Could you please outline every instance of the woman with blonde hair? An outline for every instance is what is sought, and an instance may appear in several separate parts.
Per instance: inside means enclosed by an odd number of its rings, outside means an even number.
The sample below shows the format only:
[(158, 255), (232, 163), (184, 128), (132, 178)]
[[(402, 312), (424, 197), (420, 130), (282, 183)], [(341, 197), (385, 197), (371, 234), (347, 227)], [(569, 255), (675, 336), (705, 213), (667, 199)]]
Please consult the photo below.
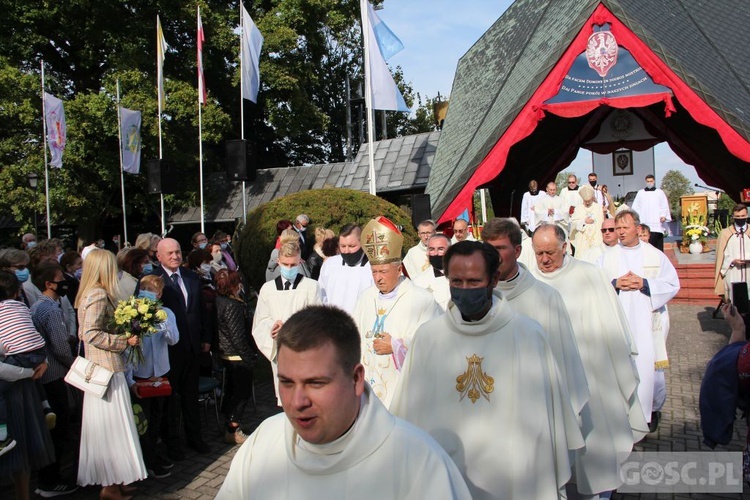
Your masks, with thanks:
[(114, 372), (105, 397), (100, 399), (88, 393), (84, 393), (78, 476), (78, 484), (84, 486), (92, 484), (102, 484), (100, 499), (122, 499), (130, 490), (125, 485), (147, 477), (132, 410), (129, 391), (124, 373), (126, 368), (122, 353), (127, 347), (138, 345), (137, 336), (128, 337), (111, 333), (111, 324), (118, 293), (117, 266), (115, 256), (107, 250), (95, 249), (90, 252), (84, 261), (80, 287), (76, 301), (79, 323), (79, 340), (84, 344), (85, 358)]
[(325, 240), (334, 237), (335, 235), (332, 230), (321, 227), (316, 227), (315, 232), (315, 243), (313, 247), (313, 250), (307, 260), (307, 263), (310, 270), (311, 278), (317, 280), (319, 277), (321, 267), (327, 257), (323, 251), (322, 245)]

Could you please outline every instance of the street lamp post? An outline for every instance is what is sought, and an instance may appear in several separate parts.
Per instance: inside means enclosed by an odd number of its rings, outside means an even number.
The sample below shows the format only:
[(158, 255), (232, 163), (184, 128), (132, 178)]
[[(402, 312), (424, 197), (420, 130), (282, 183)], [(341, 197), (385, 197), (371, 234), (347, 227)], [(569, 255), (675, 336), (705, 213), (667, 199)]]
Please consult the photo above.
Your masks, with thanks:
[(36, 237), (39, 237), (38, 233), (37, 224), (37, 209), (36, 211), (37, 197), (38, 176), (35, 172), (31, 172), (27, 174), (29, 186), (33, 189), (34, 193), (34, 207), (33, 211), (34, 215), (34, 232)]

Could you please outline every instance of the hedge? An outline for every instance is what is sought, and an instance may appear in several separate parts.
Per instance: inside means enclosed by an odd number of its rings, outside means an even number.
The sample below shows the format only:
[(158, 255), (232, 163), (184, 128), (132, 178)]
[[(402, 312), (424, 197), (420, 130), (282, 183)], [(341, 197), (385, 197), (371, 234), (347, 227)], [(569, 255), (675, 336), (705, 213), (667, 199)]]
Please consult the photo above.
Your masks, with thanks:
[(376, 196), (353, 190), (337, 188), (304, 191), (276, 199), (257, 208), (248, 214), (247, 223), (234, 243), (242, 272), (250, 284), (258, 290), (265, 280), (265, 271), (269, 257), (276, 240), (276, 225), (279, 220), (287, 219), (293, 222), (298, 214), (307, 214), (311, 221), (307, 233), (313, 239), (315, 227), (326, 227), (338, 234), (340, 227), (346, 224), (355, 222), (363, 226), (371, 219), (379, 215), (383, 215), (404, 228), (404, 253), (419, 240), (416, 231), (412, 226), (410, 216), (400, 208)]

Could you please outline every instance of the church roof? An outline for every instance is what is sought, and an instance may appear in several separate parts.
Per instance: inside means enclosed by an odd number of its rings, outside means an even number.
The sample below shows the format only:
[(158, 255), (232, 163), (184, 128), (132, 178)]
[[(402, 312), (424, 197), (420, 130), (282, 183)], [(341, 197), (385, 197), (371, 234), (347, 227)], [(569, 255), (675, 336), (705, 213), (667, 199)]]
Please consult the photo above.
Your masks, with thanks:
[[(555, 66), (597, 7), (602, 4), (628, 29), (649, 47), (653, 54), (739, 135), (741, 146), (750, 138), (750, 53), (744, 45), (750, 23), (750, 11), (733, 1), (673, 0), (516, 0), (459, 61), (450, 96), (450, 104), (426, 192), (430, 194), (434, 216), (441, 217), (521, 111)], [(747, 174), (702, 175), (703, 178), (734, 189), (732, 181), (750, 181)], [(523, 187), (536, 172), (524, 172), (517, 184)], [(542, 143), (534, 145), (538, 149), (548, 146)]]
[[(305, 190), (329, 187), (338, 187), (369, 192), (368, 144), (363, 144), (352, 163), (343, 162), (296, 167), (265, 169), (258, 170), (256, 180), (245, 184), (248, 211), (279, 197)], [(440, 132), (429, 132), (379, 141), (375, 141), (374, 160), (377, 179), (376, 189), (378, 193), (422, 193), (426, 185)], [(237, 220), (242, 217), (242, 184), (238, 182), (228, 182), (224, 173), (216, 173), (208, 178), (206, 187), (213, 202), (208, 204), (205, 215), (206, 221), (224, 222)], [(200, 207), (187, 207), (170, 217), (169, 222), (179, 224), (200, 222)]]

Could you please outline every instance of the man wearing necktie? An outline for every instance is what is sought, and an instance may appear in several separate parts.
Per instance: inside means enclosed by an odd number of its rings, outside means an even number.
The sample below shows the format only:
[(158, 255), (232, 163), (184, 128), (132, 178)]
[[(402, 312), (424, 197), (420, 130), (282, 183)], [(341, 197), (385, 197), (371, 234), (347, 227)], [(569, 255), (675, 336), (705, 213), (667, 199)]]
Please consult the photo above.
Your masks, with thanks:
[(161, 300), (163, 304), (174, 312), (181, 338), (175, 345), (169, 347), (170, 370), (168, 375), (173, 391), (168, 401), (167, 414), (168, 431), (167, 444), (170, 458), (175, 461), (184, 459), (180, 435), (180, 414), (184, 423), (188, 445), (200, 453), (208, 453), (211, 449), (202, 439), (198, 398), (199, 360), (201, 352), (209, 352), (211, 344), (211, 333), (206, 326), (202, 311), (202, 299), (200, 279), (194, 272), (182, 266), (182, 255), (179, 243), (171, 238), (165, 238), (158, 243), (156, 256), (161, 265), (154, 268), (154, 274), (163, 277), (165, 285)]

